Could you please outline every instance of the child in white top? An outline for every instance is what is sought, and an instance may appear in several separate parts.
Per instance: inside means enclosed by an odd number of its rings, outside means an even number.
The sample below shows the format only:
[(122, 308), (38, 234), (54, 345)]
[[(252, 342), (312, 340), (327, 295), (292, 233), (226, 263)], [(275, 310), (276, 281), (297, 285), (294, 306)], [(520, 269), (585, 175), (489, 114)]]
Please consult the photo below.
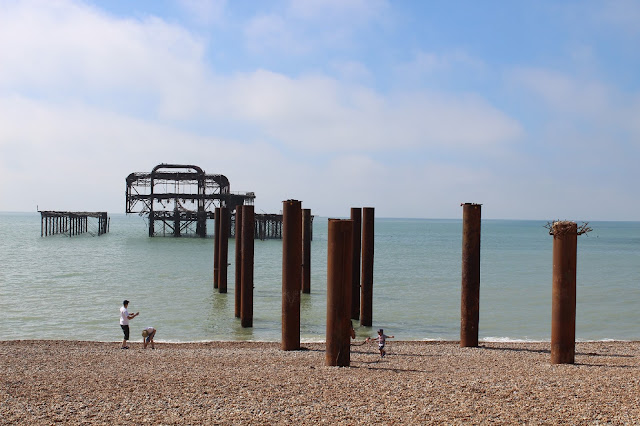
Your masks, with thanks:
[(378, 332), (378, 336), (372, 339), (367, 337), (367, 341), (371, 341), (374, 340), (378, 342), (378, 347), (380, 351), (380, 354), (382, 358), (386, 355), (386, 351), (384, 349), (387, 337), (388, 338), (394, 338), (394, 336), (388, 336), (384, 334), (383, 329), (379, 329)]

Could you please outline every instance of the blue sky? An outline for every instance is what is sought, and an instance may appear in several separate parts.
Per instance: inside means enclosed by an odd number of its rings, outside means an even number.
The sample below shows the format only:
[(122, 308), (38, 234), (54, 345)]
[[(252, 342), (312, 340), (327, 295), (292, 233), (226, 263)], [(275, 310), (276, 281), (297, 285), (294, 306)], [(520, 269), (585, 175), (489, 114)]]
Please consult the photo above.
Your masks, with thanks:
[(460, 218), (462, 202), (483, 203), (483, 218), (603, 220), (639, 220), (640, 145), (640, 1), (452, 1), (316, 0), (248, 1), (0, 1), (0, 211), (69, 210), (124, 212), (125, 177), (133, 171), (149, 171), (158, 163), (196, 164), (209, 173), (222, 173), (230, 179), (232, 191), (255, 191), (257, 211), (278, 212), (284, 199), (298, 199), (320, 216), (348, 216), (350, 207), (374, 206), (378, 217)]

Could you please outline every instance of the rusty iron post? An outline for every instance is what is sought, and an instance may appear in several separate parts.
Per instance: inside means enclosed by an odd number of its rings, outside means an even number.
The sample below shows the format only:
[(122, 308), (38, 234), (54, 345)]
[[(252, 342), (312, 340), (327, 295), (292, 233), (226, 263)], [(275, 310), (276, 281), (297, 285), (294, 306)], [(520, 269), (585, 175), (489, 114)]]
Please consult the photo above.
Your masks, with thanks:
[(351, 309), (350, 318), (356, 320), (360, 319), (360, 269), (361, 247), (362, 208), (351, 208), (351, 219), (353, 222), (353, 245), (352, 243), (353, 253), (352, 262)]
[(350, 342), (351, 320), (350, 316), (351, 306), (353, 241), (354, 221), (350, 220), (329, 219), (328, 226), (327, 275), (327, 308), (325, 365), (330, 366), (337, 366), (346, 367), (350, 365)]
[(360, 325), (370, 327), (372, 324), (373, 276), (374, 266), (374, 218), (375, 212), (373, 207), (364, 207), (362, 210), (362, 264), (361, 287), (360, 314)]
[(479, 307), (480, 283), (480, 254), (481, 232), (481, 205), (473, 203), (464, 203), (463, 209), (462, 266), (461, 295), (461, 317), (460, 340), (460, 347), (478, 347)]
[(567, 221), (558, 221), (553, 223), (551, 230), (553, 235), (553, 271), (552, 294), (552, 318), (551, 341), (551, 364), (573, 364), (575, 360), (575, 328), (576, 306), (576, 275), (577, 253), (577, 223)]
[(219, 293), (227, 293), (227, 284), (228, 262), (228, 247), (229, 225), (229, 212), (227, 207), (220, 207), (220, 243), (219, 258), (218, 289)]
[(254, 226), (255, 222), (253, 205), (242, 205), (242, 249), (242, 266), (241, 289), (241, 324), (243, 328), (252, 327), (253, 323), (253, 285), (254, 257)]
[(241, 314), (241, 294), (242, 260), (242, 250), (241, 252), (242, 244), (242, 206), (236, 206), (235, 221), (235, 284), (234, 293), (235, 299), (234, 314), (236, 318), (240, 318)]
[(220, 233), (219, 229), (220, 219), (220, 207), (216, 207), (214, 210), (214, 279), (214, 289), (217, 289), (219, 284), (219, 245)]
[(300, 300), (302, 267), (302, 247), (301, 202), (296, 200), (285, 200), (283, 204), (283, 261), (282, 284), (282, 341), (281, 346), (282, 350), (300, 350)]
[(302, 282), (302, 292), (306, 294), (310, 294), (311, 273), (311, 269), (310, 265), (311, 261), (311, 209), (302, 209)]

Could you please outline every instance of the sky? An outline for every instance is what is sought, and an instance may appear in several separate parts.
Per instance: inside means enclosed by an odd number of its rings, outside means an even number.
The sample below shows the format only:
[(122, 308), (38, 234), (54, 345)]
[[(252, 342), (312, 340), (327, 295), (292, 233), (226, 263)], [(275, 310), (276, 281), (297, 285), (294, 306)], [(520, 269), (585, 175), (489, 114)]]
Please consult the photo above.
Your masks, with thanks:
[(351, 207), (374, 207), (377, 217), (462, 218), (461, 202), (481, 203), (483, 219), (640, 220), (640, 1), (512, 1), (260, 0), (24, 1), (0, 0), (0, 211), (34, 212), (44, 210), (125, 212), (125, 178), (131, 172), (149, 172), (159, 163), (191, 164), (229, 179), (232, 191), (256, 193), (256, 212), (279, 213), (284, 200), (297, 199), (316, 216), (349, 217)]

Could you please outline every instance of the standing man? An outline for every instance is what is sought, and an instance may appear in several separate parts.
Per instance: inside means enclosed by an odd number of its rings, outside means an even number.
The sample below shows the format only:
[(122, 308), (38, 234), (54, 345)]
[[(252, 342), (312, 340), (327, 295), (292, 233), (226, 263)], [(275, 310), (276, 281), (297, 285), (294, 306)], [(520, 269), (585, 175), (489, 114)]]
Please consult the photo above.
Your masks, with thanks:
[(122, 344), (121, 349), (130, 349), (126, 344), (129, 339), (129, 321), (139, 315), (139, 311), (134, 314), (129, 314), (127, 309), (129, 302), (128, 300), (124, 300), (123, 305), (120, 309), (120, 325), (122, 329), (124, 334), (124, 338)]

